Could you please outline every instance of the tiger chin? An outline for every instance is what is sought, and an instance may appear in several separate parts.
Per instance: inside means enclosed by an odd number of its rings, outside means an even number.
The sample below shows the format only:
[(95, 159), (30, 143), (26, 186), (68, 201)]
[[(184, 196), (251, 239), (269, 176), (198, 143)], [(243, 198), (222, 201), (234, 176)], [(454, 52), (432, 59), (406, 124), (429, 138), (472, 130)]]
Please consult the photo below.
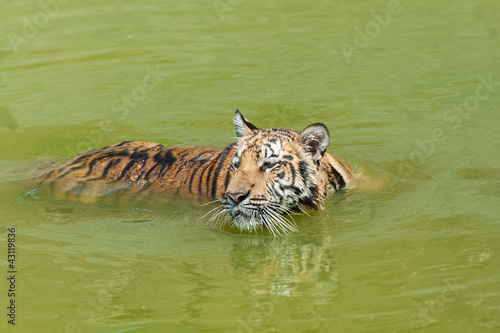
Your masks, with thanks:
[(39, 180), (64, 193), (66, 198), (71, 197), (88, 202), (118, 192), (128, 192), (131, 197), (147, 196), (152, 194), (169, 197), (172, 193), (184, 198), (201, 197), (218, 199), (222, 205), (212, 210), (211, 222), (224, 224), (229, 221), (241, 231), (253, 231), (266, 228), (274, 235), (296, 231), (297, 227), (290, 214), (308, 209), (318, 210), (323, 208), (322, 204), (329, 192), (341, 190), (354, 179), (354, 173), (349, 165), (342, 163), (326, 151), (330, 143), (330, 135), (326, 125), (319, 123), (311, 124), (300, 132), (281, 128), (259, 129), (251, 123), (237, 110), (234, 117), (234, 127), (239, 140), (222, 150), (196, 147), (166, 147), (156, 143), (136, 141), (128, 141), (90, 151), (76, 156), (51, 168)]

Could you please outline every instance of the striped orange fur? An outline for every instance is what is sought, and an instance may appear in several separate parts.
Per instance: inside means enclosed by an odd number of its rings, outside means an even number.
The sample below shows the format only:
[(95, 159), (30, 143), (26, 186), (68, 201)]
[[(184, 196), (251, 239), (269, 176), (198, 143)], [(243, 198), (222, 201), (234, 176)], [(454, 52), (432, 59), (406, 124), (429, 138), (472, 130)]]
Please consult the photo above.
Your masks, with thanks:
[(189, 196), (222, 197), (229, 178), (228, 172), (230, 161), (235, 153), (231, 145), (222, 151), (205, 148), (193, 147), (166, 147), (156, 143), (135, 141), (124, 142), (93, 150), (76, 156), (58, 165), (45, 175), (44, 182), (52, 182), (70, 192), (91, 194), (94, 188), (96, 197), (100, 193), (99, 189), (110, 186), (114, 188), (147, 194), (153, 192), (164, 192), (175, 193), (181, 196)]
[(222, 150), (194, 147), (166, 147), (157, 143), (128, 141), (97, 149), (78, 155), (53, 167), (41, 177), (42, 182), (83, 201), (105, 195), (119, 190), (135, 197), (152, 194), (169, 196), (174, 193), (182, 197), (204, 197), (221, 199), (221, 208), (213, 217), (229, 220), (240, 229), (251, 230), (265, 226), (275, 233), (295, 230), (295, 226), (281, 215), (304, 208), (321, 209), (323, 201), (329, 192), (341, 189), (353, 179), (353, 173), (350, 167), (326, 152), (330, 140), (328, 131), (323, 124), (312, 124), (301, 132), (280, 128), (259, 130), (237, 111), (234, 118), (235, 127), (239, 140)]

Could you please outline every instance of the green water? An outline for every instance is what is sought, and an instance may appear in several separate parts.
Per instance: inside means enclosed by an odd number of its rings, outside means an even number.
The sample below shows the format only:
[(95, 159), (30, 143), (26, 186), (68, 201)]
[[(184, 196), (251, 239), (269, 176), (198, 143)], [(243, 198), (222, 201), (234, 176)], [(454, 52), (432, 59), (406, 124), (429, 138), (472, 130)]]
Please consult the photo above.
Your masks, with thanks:
[[(499, 159), (500, 91), (500, 4), (494, 0), (422, 1), (246, 1), (242, 0), (190, 1), (30, 1), (0, 1), (0, 225), (0, 331), (17, 332), (500, 332), (500, 176)], [(385, 186), (371, 190), (358, 188), (330, 196), (323, 211), (296, 219), (300, 232), (276, 238), (268, 234), (246, 235), (211, 228), (202, 217), (211, 206), (161, 204), (147, 210), (115, 206), (92, 206), (60, 201), (40, 194), (26, 179), (28, 171), (45, 162), (60, 161), (82, 151), (126, 140), (147, 140), (169, 145), (193, 145), (220, 148), (233, 141), (232, 116), (237, 107), (259, 127), (287, 127), (299, 130), (314, 122), (324, 122), (332, 133), (331, 153), (363, 170), (374, 179), (386, 178)], [(16, 229), (16, 327), (7, 323), (8, 290), (7, 227)]]

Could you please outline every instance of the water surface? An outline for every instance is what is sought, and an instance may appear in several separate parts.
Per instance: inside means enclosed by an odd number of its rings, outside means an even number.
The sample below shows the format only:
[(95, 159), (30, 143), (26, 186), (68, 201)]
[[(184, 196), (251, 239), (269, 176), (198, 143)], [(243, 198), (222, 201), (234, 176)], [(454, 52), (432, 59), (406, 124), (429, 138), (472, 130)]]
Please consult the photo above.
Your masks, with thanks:
[[(500, 48), (499, 3), (489, 0), (371, 2), (327, 1), (218, 1), (213, 2), (135, 1), (46, 1), (52, 5), (43, 9), (37, 1), (3, 1), (0, 7), (0, 210), (2, 219), (1, 308), (7, 307), (7, 227), (16, 227), (17, 316), (15, 329), (2, 314), (0, 330), (30, 332), (496, 332), (500, 330), (500, 203), (499, 170)], [(322, 122), (331, 130), (332, 141), (329, 152), (376, 178), (386, 178), (386, 186), (371, 190), (353, 189), (328, 197), (326, 210), (296, 219), (300, 232), (275, 238), (267, 233), (248, 235), (210, 227), (202, 217), (211, 206), (159, 203), (147, 209), (114, 205), (86, 205), (49, 198), (24, 179), (35, 166), (64, 159), (84, 151), (125, 140), (148, 140), (168, 145), (224, 147), (235, 139), (231, 118), (238, 107), (256, 126), (302, 129), (311, 123)]]

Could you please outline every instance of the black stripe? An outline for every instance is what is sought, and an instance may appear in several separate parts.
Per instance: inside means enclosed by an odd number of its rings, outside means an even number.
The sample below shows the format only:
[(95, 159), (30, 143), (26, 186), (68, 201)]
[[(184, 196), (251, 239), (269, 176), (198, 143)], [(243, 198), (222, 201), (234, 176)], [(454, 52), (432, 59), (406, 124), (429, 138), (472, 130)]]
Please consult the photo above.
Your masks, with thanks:
[(191, 187), (195, 177), (198, 171), (203, 165), (204, 164), (200, 164), (195, 168), (197, 169), (192, 170), (189, 181), (188, 188), (192, 194), (192, 187)]
[(290, 139), (294, 139), (296, 136), (297, 132), (285, 129), (279, 128), (274, 128), (270, 129), (267, 129), (268, 134), (275, 135), (277, 136), (275, 137), (281, 136), (286, 137)]
[(336, 191), (341, 189), (346, 185), (345, 181), (342, 176), (333, 166), (329, 164), (328, 166), (330, 170), (329, 171), (329, 181), (333, 186)]
[(106, 177), (108, 173), (111, 168), (112, 167), (118, 163), (119, 163), (120, 159), (118, 158), (114, 158), (116, 159), (113, 159), (109, 162), (108, 163), (104, 169), (102, 175), (101, 174), (101, 179), (105, 178)]
[[(214, 163), (213, 162), (209, 169), (208, 167), (209, 172), (207, 174), (205, 179), (206, 187), (206, 193), (204, 193), (208, 196), (209, 195), (210, 185), (209, 187), (210, 178), (216, 165), (218, 165), (219, 162), (220, 164), (220, 159), (222, 156), (221, 154)], [(203, 180), (201, 176), (200, 178), (200, 182)], [(201, 192), (200, 193), (201, 195)]]
[(69, 165), (75, 165), (76, 163), (80, 163), (82, 160), (94, 154), (92, 153), (98, 149), (94, 149), (94, 150), (89, 151), (85, 153), (83, 153), (79, 155), (75, 156)]
[(153, 165), (148, 171), (143, 178), (143, 180), (149, 180), (148, 177), (149, 179), (150, 173), (160, 164), (158, 163), (157, 163)]
[(162, 153), (158, 153), (153, 156), (153, 160), (157, 162), (156, 165), (162, 164), (159, 170), (158, 171), (158, 175), (157, 177), (161, 175), (166, 167), (167, 165), (167, 160), (164, 155), (163, 157), (161, 154)]
[[(198, 193), (200, 194), (202, 193), (202, 189), (201, 189), (203, 182), (203, 176), (205, 172), (208, 168), (208, 166), (206, 166), (201, 172), (198, 184)], [(212, 153), (209, 157), (206, 158), (202, 161), (206, 161), (212, 158), (216, 153)], [(219, 156), (213, 161), (212, 162), (212, 166), (216, 164), (218, 158), (220, 158), (220, 153)], [(208, 181), (207, 183), (207, 192), (208, 190)], [(206, 162), (201, 162), (204, 163)], [(198, 169), (197, 170), (198, 172)]]
[(226, 173), (224, 184), (224, 190), (225, 192), (227, 188), (230, 180), (230, 177), (231, 171), (229, 167)]
[(212, 186), (211, 197), (215, 197), (216, 196), (217, 188), (217, 180), (221, 169), (227, 157), (231, 151), (234, 145), (235, 144), (232, 144), (226, 148), (223, 152), (220, 160), (214, 174), (212, 182)]
[(142, 158), (142, 162), (141, 171), (145, 166), (146, 162), (149, 157), (150, 156), (146, 153), (145, 152)]
[(191, 162), (197, 162), (197, 159), (204, 154), (208, 152), (206, 151), (201, 153), (189, 160)]
[(164, 157), (167, 164), (170, 165), (171, 165), (177, 161), (177, 159), (169, 150), (165, 155)]
[[(198, 163), (197, 168), (191, 172), (193, 173), (190, 174), (189, 185), (188, 183), (188, 188), (192, 194), (192, 189), (191, 187), (197, 172), (200, 167), (205, 163), (207, 159), (212, 157), (215, 153), (211, 154), (211, 156), (202, 160), (198, 161), (194, 161), (196, 159), (207, 152), (206, 151), (201, 153), (195, 157), (185, 162), (188, 163)], [(177, 177), (178, 173), (182, 170), (186, 170), (179, 167), (176, 171), (173, 177), (173, 178)], [(186, 151), (190, 149), (188, 149), (183, 150)], [(187, 181), (183, 182), (186, 183), (186, 182)], [(182, 156), (181, 159), (182, 161)]]
[(307, 171), (308, 166), (306, 162), (301, 161), (300, 163), (299, 161), (299, 171), (304, 181), (305, 183), (308, 177), (308, 169)]
[(346, 184), (344, 179), (340, 173), (332, 166), (331, 166), (333, 174), (334, 174), (336, 179), (338, 183), (338, 188), (339, 190), (343, 188)]
[(160, 154), (162, 153), (158, 153), (153, 156), (154, 161), (160, 164), (164, 167), (166, 166), (167, 162), (166, 158), (165, 157)]
[(154, 156), (155, 161), (157, 161), (162, 164), (162, 166), (158, 173), (158, 176), (162, 176), (165, 172), (169, 170), (169, 167), (177, 161), (177, 157), (172, 154), (170, 149), (162, 156), (158, 154)]
[(110, 156), (108, 155), (100, 155), (102, 156), (98, 156), (91, 160), (88, 166), (88, 170), (84, 176), (85, 177), (89, 176), (92, 172), (94, 167), (97, 162), (98, 161), (106, 158)]
[(96, 163), (99, 158), (100, 157), (96, 158), (95, 158), (89, 163), (87, 172), (85, 173), (84, 177), (86, 177), (90, 175), (91, 174)]
[(179, 147), (172, 147), (172, 149), (168, 151), (172, 151), (175, 150), (175, 153), (176, 155), (181, 157), (181, 158), (185, 156), (184, 153), (188, 151), (193, 149), (194, 148), (190, 147), (183, 149)]
[[(253, 130), (258, 130), (258, 128), (254, 125), (246, 120), (242, 115), (241, 117), (243, 121), (247, 126), (250, 130), (255, 131)], [(238, 112), (240, 111), (238, 110), (237, 110)], [(241, 116), (241, 113), (240, 114)]]
[(292, 174), (292, 184), (294, 184), (295, 186), (296, 178), (296, 173), (297, 173), (295, 168), (292, 164), (287, 162), (288, 165), (289, 163), (290, 171)]
[(43, 175), (43, 179), (42, 182), (47, 180), (48, 179), (54, 174), (56, 170), (53, 170), (47, 173), (48, 174)]
[[(162, 156), (161, 157), (161, 153), (156, 153), (153, 157), (153, 159), (156, 163), (152, 166), (150, 168), (142, 179), (145, 180), (150, 180), (148, 179), (150, 175), (157, 167), (157, 166), (161, 164), (162, 166), (159, 171), (158, 174), (159, 175), (160, 173), (166, 165), (167, 163), (166, 159)], [(145, 161), (146, 160), (143, 160), (143, 165)]]
[(274, 187), (270, 185), (273, 183), (268, 183), (267, 182), (266, 187), (271, 195), (275, 196), (279, 199), (281, 200), (284, 196), (281, 194), (275, 191)]
[(317, 210), (318, 208), (315, 204), (311, 197), (307, 197), (299, 200), (299, 203), (304, 205), (308, 207), (313, 210)]
[[(199, 179), (198, 186), (198, 192), (201, 196), (202, 191), (203, 177), (203, 176), (207, 169), (209, 169), (208, 165), (207, 167), (206, 165), (201, 172)], [(215, 164), (215, 161), (214, 161), (212, 165)], [(208, 187), (208, 182), (207, 184), (207, 189)], [(198, 172), (198, 169), (197, 170)]]
[(79, 166), (74, 166), (70, 168), (65, 172), (64, 173), (59, 175), (56, 179), (56, 180), (60, 179), (64, 177), (70, 173), (78, 170), (84, 167), (82, 166), (84, 165), (77, 165)]
[(124, 177), (128, 172), (133, 165), (137, 163), (137, 160), (135, 159), (133, 160), (132, 160), (123, 168), (121, 173), (120, 176), (114, 181), (118, 181)]
[(279, 187), (282, 192), (285, 192), (286, 189), (292, 190), (296, 195), (299, 195), (301, 192), (299, 188), (293, 185), (285, 185), (279, 184)]

